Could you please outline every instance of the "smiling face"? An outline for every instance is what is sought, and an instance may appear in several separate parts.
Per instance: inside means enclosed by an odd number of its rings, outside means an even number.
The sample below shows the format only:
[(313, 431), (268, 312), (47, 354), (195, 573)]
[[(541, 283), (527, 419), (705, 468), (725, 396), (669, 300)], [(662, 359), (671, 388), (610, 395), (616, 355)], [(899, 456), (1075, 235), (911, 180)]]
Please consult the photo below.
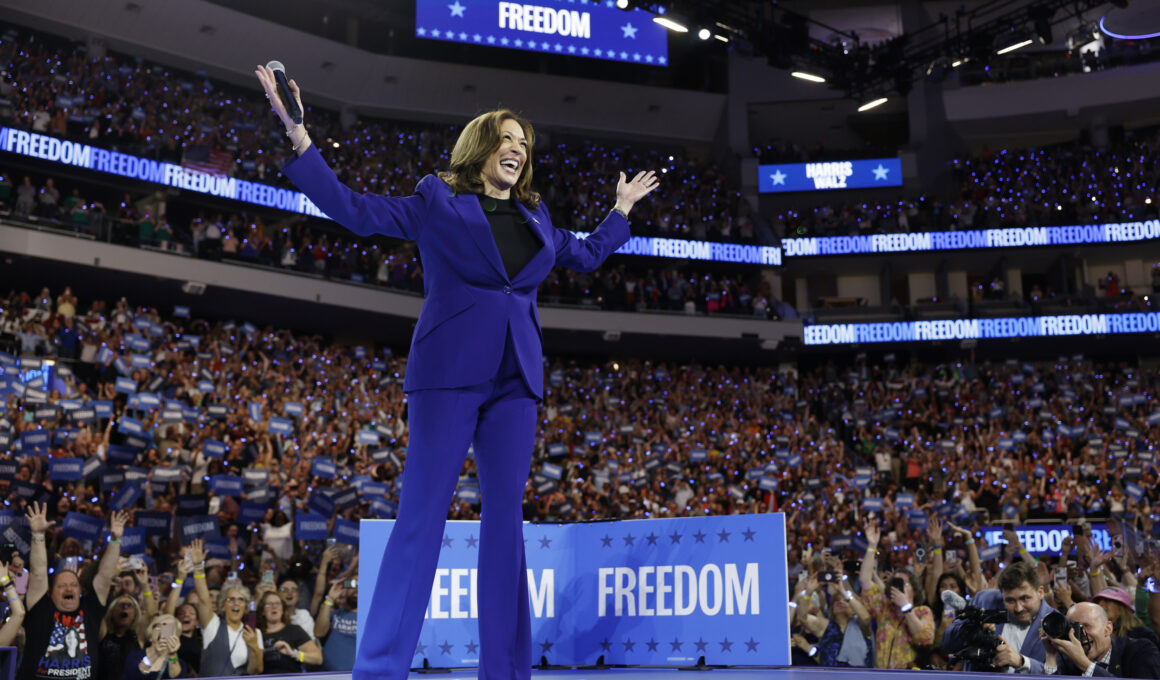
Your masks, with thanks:
[(250, 599), (247, 592), (243, 588), (235, 587), (229, 587), (223, 592), (221, 612), (228, 623), (235, 626), (240, 623), (243, 617), (247, 612)]
[(519, 122), (513, 119), (506, 119), (501, 124), (499, 147), (482, 163), (481, 178), (484, 184), (485, 194), (496, 198), (509, 199), (511, 189), (517, 182), (526, 165), (528, 157), (528, 143), (523, 129)]

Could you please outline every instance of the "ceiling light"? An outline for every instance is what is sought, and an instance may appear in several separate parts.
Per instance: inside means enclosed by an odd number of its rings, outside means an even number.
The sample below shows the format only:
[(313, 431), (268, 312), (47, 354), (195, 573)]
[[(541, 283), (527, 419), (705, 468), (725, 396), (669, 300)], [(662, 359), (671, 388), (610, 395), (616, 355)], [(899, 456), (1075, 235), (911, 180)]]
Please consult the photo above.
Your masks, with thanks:
[(1003, 47), (996, 51), (997, 56), (1009, 53), (1030, 45), (1034, 42), (1032, 39), (1027, 38)]
[(652, 20), (670, 30), (677, 32), (684, 33), (688, 32), (688, 28), (684, 25), (667, 17), (659, 16), (654, 16)]
[(629, 5), (629, 0), (617, 0), (616, 5), (619, 9), (624, 10), (628, 9)]
[(794, 77), (816, 83), (824, 83), (826, 82), (825, 78), (805, 72), (795, 71), (790, 74)]
[(717, 40), (725, 43), (729, 43), (730, 42), (729, 38), (723, 35), (717, 34), (716, 33), (713, 37)]
[(707, 28), (701, 28), (698, 32), (697, 36), (701, 40), (706, 40), (711, 39), (712, 35), (711, 31)]
[(889, 98), (882, 97), (867, 102), (858, 107), (858, 112), (864, 112), (877, 107), (887, 102)]

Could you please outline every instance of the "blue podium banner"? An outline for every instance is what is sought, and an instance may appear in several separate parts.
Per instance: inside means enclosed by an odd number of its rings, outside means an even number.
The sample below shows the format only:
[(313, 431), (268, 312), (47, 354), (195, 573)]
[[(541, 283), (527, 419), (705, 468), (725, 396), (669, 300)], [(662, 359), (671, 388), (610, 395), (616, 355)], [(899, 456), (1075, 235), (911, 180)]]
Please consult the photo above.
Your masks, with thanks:
[(903, 186), (901, 158), (880, 158), (880, 159), (767, 165), (758, 166), (758, 193), (793, 192), (863, 188), (882, 188)]
[[(591, 524), (525, 524), (524, 530), (533, 640), (533, 658), (546, 657), (551, 664), (593, 664), (602, 655), (606, 663), (672, 666), (692, 665), (703, 655), (709, 664), (748, 665), (789, 665), (788, 592), (784, 514), (772, 514), (626, 521)], [(475, 591), (479, 538), (479, 522), (448, 522), (429, 604), (413, 666), (457, 667), (479, 665), (478, 609)], [(392, 520), (362, 520), (360, 527), (360, 635), (373, 630), (366, 621), (386, 543), (394, 524)]]
[(473, 45), (615, 61), (656, 66), (667, 66), (667, 30), (653, 21), (649, 13), (639, 10), (624, 11), (617, 8), (612, 0), (536, 0), (532, 3), (491, 0), (416, 0), (416, 37), (441, 40)]

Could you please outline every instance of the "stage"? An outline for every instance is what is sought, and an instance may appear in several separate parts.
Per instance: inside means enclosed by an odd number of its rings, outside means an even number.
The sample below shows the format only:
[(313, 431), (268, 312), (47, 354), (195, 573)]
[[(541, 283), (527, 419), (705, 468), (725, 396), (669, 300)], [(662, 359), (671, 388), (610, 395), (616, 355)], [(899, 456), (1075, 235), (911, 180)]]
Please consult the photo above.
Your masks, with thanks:
[[(951, 671), (904, 671), (873, 669), (799, 667), (736, 667), (724, 668), (702, 667), (634, 667), (628, 668), (593, 669), (573, 668), (554, 670), (532, 670), (532, 680), (688, 680), (691, 673), (711, 673), (712, 677), (728, 680), (863, 680), (868, 676), (881, 680), (897, 679), (920, 680), (933, 677), (942, 678)], [(442, 678), (449, 680), (466, 680), (477, 676), (476, 668), (444, 671), (427, 670), (411, 672), (409, 679)], [(350, 680), (350, 673), (321, 673), (263, 677), (281, 680), (309, 677), (315, 680)], [(965, 673), (955, 671), (955, 675), (994, 679), (994, 673)]]

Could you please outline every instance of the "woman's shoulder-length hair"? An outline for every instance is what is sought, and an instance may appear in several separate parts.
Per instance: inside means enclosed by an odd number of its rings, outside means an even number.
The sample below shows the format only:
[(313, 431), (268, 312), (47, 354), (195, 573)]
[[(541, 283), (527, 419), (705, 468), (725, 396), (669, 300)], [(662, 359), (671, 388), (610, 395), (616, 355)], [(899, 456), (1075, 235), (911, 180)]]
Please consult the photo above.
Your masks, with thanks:
[(502, 139), (502, 124), (507, 120), (514, 120), (522, 127), (527, 143), (527, 156), (519, 177), (511, 192), (513, 197), (530, 209), (538, 208), (541, 198), (539, 193), (532, 190), (532, 157), (535, 140), (533, 127), (529, 122), (507, 109), (499, 109), (479, 115), (467, 124), (459, 136), (453, 148), (449, 170), (438, 173), (439, 177), (448, 184), (455, 193), (484, 193), (484, 185), (481, 175), (483, 164), (500, 146)]

